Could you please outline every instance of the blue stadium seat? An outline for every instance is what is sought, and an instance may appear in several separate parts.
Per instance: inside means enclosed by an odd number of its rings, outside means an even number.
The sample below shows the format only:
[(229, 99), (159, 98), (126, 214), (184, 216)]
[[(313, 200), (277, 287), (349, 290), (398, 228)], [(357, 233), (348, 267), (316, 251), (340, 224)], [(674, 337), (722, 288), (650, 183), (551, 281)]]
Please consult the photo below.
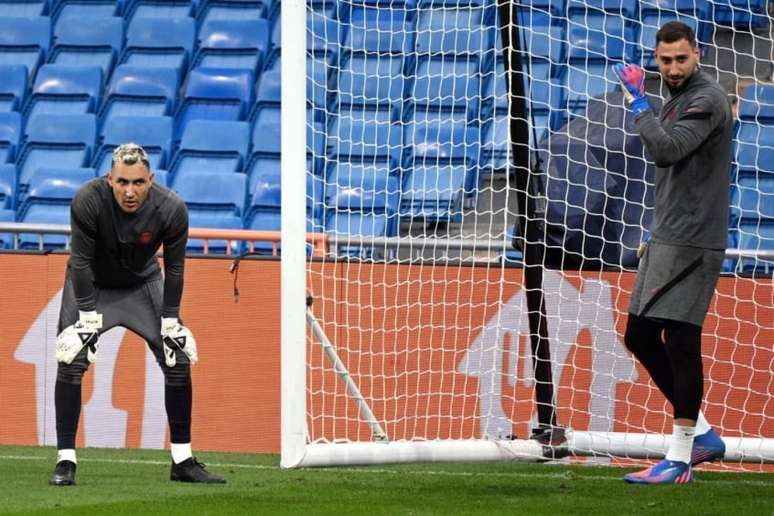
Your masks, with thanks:
[(397, 176), (391, 174), (387, 167), (368, 164), (337, 163), (328, 176), (325, 193), (326, 205), (335, 210), (366, 213), (373, 212), (385, 214), (388, 219), (387, 236), (394, 236), (398, 234), (398, 220), (397, 215), (400, 205), (400, 185)]
[[(353, 3), (339, 3), (339, 19), (347, 26), (347, 30), (339, 36), (344, 38), (343, 48), (357, 52), (407, 54), (414, 48), (414, 39), (415, 15), (413, 9), (403, 9), (398, 7), (390, 8), (357, 5)], [(331, 31), (336, 29), (326, 25), (326, 32), (321, 33), (319, 28), (315, 27), (315, 36), (322, 38), (321, 45), (331, 45), (337, 43), (331, 36)]]
[(126, 22), (126, 26), (131, 26), (135, 18), (139, 19), (144, 18), (181, 18), (194, 16), (197, 0), (127, 0), (124, 7), (124, 13), (123, 18)]
[(204, 172), (190, 172), (172, 179), (172, 187), (184, 200), (190, 211), (206, 212), (214, 216), (221, 214), (235, 215), (241, 217), (244, 212), (247, 194), (247, 177), (243, 174), (228, 174)]
[(741, 173), (732, 191), (731, 205), (736, 216), (743, 221), (754, 222), (765, 219), (774, 224), (774, 175), (767, 176), (750, 173)]
[(27, 67), (28, 75), (30, 79), (34, 78), (38, 66), (43, 63), (50, 45), (51, 25), (50, 18), (42, 16), (28, 18), (14, 17), (0, 17), (0, 65), (23, 65)]
[(264, 61), (264, 71), (272, 68), (278, 64), (279, 57), (281, 54), (281, 26), (280, 19), (276, 18), (272, 24), (270, 46)]
[(105, 78), (109, 77), (123, 44), (123, 20), (117, 17), (79, 18), (70, 23), (61, 23), (57, 25), (48, 58), (48, 62), (63, 65), (88, 66), (100, 66)]
[(197, 18), (197, 25), (202, 26), (207, 22), (211, 20), (235, 19), (242, 20), (256, 20), (267, 17), (267, 8), (271, 1), (264, 0), (200, 0), (198, 7)]
[(735, 145), (735, 165), (737, 170), (774, 175), (774, 127), (743, 120), (739, 122)]
[(18, 184), (20, 189), (27, 184), (31, 175), (39, 168), (55, 166), (70, 168), (85, 167), (90, 163), (91, 153), (95, 142), (96, 132), (96, 120), (93, 114), (40, 114), (29, 119), (25, 131), (25, 138), (17, 157), (17, 166), (19, 170)]
[(585, 109), (589, 98), (602, 96), (609, 91), (619, 88), (619, 83), (612, 73), (612, 62), (597, 62), (588, 64), (580, 63), (572, 63), (566, 67), (559, 81), (567, 85), (566, 93), (567, 107), (570, 111), (577, 113)]
[(530, 56), (544, 58), (555, 64), (558, 64), (563, 62), (567, 53), (567, 44), (565, 38), (565, 25), (535, 25), (533, 26), (527, 26), (522, 28), (523, 32), (524, 44)]
[[(509, 164), (509, 158), (512, 154), (509, 129), (510, 120), (506, 113), (502, 115), (495, 115), (494, 119), (485, 125), (481, 146), (481, 166), (485, 168), (490, 168), (496, 170), (503, 170), (508, 168)], [(530, 141), (530, 148), (534, 148), (535, 142)]]
[[(14, 235), (11, 233), (4, 233), (0, 232), (0, 249), (8, 249), (13, 248), (14, 243), (13, 242)], [(0, 222), (15, 222), (15, 211), (11, 209), (4, 209), (0, 208)]]
[(570, 16), (574, 14), (582, 14), (593, 15), (604, 14), (611, 17), (616, 16), (623, 17), (631, 20), (637, 18), (638, 14), (638, 0), (569, 0), (567, 3), (567, 9)]
[(118, 65), (115, 70), (105, 93), (105, 101), (99, 112), (100, 121), (104, 124), (110, 118), (114, 116), (173, 116), (177, 107), (180, 82), (180, 76), (178, 70), (171, 68), (146, 68), (138, 66)]
[(342, 66), (339, 74), (337, 92), (338, 110), (346, 111), (352, 106), (382, 106), (389, 105), (393, 110), (392, 119), (397, 122), (402, 119), (402, 109), (404, 90), (406, 81), (404, 76), (403, 63), (403, 57), (399, 55), (387, 55), (371, 56), (367, 54), (352, 54)]
[(756, 83), (745, 88), (739, 101), (738, 113), (740, 120), (751, 121), (755, 121), (767, 125), (774, 125), (774, 84), (768, 84)]
[(245, 120), (254, 100), (254, 91), (255, 85), (254, 74), (250, 71), (241, 69), (211, 68), (192, 68), (189, 73), (187, 85), (175, 117), (176, 125), (176, 140), (181, 137), (189, 121), (193, 119), (235, 120)]
[[(65, 225), (70, 223), (70, 208), (68, 204), (33, 204), (25, 213), (23, 217), (17, 219), (18, 222), (41, 224), (52, 224)], [(65, 248), (68, 242), (68, 237), (64, 235), (52, 234), (44, 235), (21, 233), (18, 238), (19, 248), (28, 250), (35, 249), (43, 250), (47, 251)]]
[(17, 148), (20, 142), (22, 131), (22, 116), (17, 112), (0, 112), (0, 164), (11, 161), (15, 161)]
[(767, 10), (768, 3), (767, 0), (712, 0), (710, 3), (711, 16), (715, 23), (722, 25), (731, 26), (741, 30), (753, 31), (763, 28), (768, 27), (769, 21)]
[(129, 64), (144, 67), (157, 67), (174, 68), (183, 73), (186, 69), (195, 44), (195, 24), (192, 18), (147, 18), (140, 21), (136, 19), (133, 26), (128, 27), (126, 44), (118, 62), (122, 64)]
[(16, 167), (12, 164), (0, 164), (0, 209), (11, 209), (15, 208), (15, 195), (16, 189), (15, 185), (16, 179)]
[(196, 172), (229, 173), (242, 171), (250, 143), (250, 128), (247, 122), (196, 119), (190, 122), (183, 133), (180, 145), (168, 168), (173, 183), (177, 182), (182, 176)]
[(0, 12), (5, 13), (13, 13), (14, 16), (21, 17), (31, 17), (44, 16), (48, 14), (48, 0), (0, 0)]
[(417, 22), (417, 34), (416, 49), (419, 54), (431, 54), (476, 55), (482, 62), (482, 66), (485, 70), (491, 66), (491, 61), (494, 57), (495, 39), (497, 35), (496, 27), (486, 19), (487, 8), (462, 8), (420, 10)]
[(433, 110), (466, 112), (469, 120), (478, 120), (481, 106), (479, 61), (475, 56), (459, 56), (451, 60), (443, 56), (434, 56), (418, 56), (416, 76), (410, 96), (414, 101), (416, 111)]
[(21, 108), (27, 91), (28, 81), (27, 67), (23, 65), (0, 65), (0, 112), (17, 111)]
[(462, 164), (456, 165), (440, 165), (416, 166), (406, 174), (402, 188), (400, 216), (404, 218), (421, 221), (428, 223), (457, 221), (461, 219), (465, 179), (467, 172), (466, 166)]
[(625, 24), (624, 20), (620, 17), (605, 14), (591, 15), (584, 13), (577, 17), (570, 16), (568, 27), (568, 56), (571, 61), (603, 61), (607, 60), (618, 61), (630, 61), (634, 53), (634, 47), (628, 46), (626, 42), (632, 42), (634, 38), (633, 32)]
[(43, 113), (57, 113), (64, 114), (91, 113), (95, 112), (100, 103), (103, 84), (103, 72), (99, 66), (75, 66), (55, 64), (46, 64), (40, 67), (32, 90), (23, 109), (24, 116), (28, 118)]
[[(738, 229), (738, 247), (743, 250), (764, 251), (774, 252), (774, 222), (770, 221), (755, 221), (740, 223)], [(762, 273), (770, 275), (774, 269), (774, 260), (769, 260), (749, 258), (741, 259), (743, 272), (751, 272)]]
[(250, 122), (254, 125), (255, 131), (267, 126), (279, 126), (281, 119), (281, 75), (280, 71), (265, 71), (260, 78), (256, 100), (249, 116)]
[[(307, 48), (307, 52), (316, 58), (324, 61), (329, 64), (335, 64), (338, 60), (338, 55), (340, 48), (340, 43), (344, 30), (338, 19), (326, 16), (318, 12), (312, 11), (307, 14), (306, 44)], [(281, 29), (276, 29), (277, 35), (279, 38)], [(275, 25), (280, 25), (279, 20)]]
[[(196, 228), (225, 229), (243, 229), (243, 221), (241, 216), (224, 213), (218, 213), (214, 214), (208, 211), (199, 211), (195, 209), (189, 209), (189, 228)], [(205, 239), (189, 238), (186, 248), (189, 253), (204, 253), (206, 248), (206, 254), (239, 254), (241, 246), (240, 241), (231, 241), (229, 246), (229, 241), (217, 239), (209, 240), (208, 239), (205, 246)]]
[(64, 24), (69, 23), (68, 19), (79, 19), (95, 17), (109, 17), (122, 15), (123, 0), (52, 0), (51, 11), (51, 19), (54, 20), (57, 27)]
[(194, 67), (226, 68), (244, 68), (258, 73), (261, 69), (264, 58), (269, 46), (269, 21), (262, 19), (257, 20), (211, 20), (201, 27), (198, 38), (198, 49), (195, 54), (192, 63)]
[(25, 215), (34, 205), (64, 205), (69, 206), (78, 189), (86, 182), (95, 178), (95, 170), (90, 168), (40, 168), (30, 176), (27, 191), (18, 198), (17, 217), (23, 219)]
[(353, 110), (334, 119), (329, 134), (327, 145), (327, 153), (330, 158), (356, 163), (387, 163), (391, 170), (395, 170), (400, 166), (403, 143), (403, 125), (391, 122), (391, 113), (389, 109), (365, 110), (359, 111)]
[(154, 117), (134, 116), (115, 116), (108, 119), (101, 130), (101, 143), (96, 151), (92, 165), (100, 176), (105, 174), (110, 170), (113, 150), (123, 143), (133, 142), (143, 146), (149, 157), (151, 170), (158, 174), (158, 169), (166, 167), (170, 155), (173, 130), (173, 122), (171, 117), (163, 116)]
[(332, 89), (329, 85), (329, 67), (325, 59), (307, 56), (307, 74), (306, 85), (307, 107), (312, 110), (314, 121), (325, 123), (328, 115), (328, 102), (331, 94), (329, 93)]

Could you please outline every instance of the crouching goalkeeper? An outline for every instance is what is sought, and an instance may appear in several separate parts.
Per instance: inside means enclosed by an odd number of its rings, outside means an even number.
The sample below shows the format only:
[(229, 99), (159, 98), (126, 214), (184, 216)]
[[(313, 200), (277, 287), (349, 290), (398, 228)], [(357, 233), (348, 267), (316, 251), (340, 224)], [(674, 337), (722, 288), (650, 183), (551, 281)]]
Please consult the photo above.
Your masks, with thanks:
[[(81, 381), (90, 364), (98, 359), (99, 335), (116, 326), (122, 326), (136, 333), (147, 342), (164, 374), (165, 382), (165, 404), (171, 436), (171, 480), (204, 483), (226, 483), (223, 479), (210, 473), (192, 456), (191, 441), (192, 386), (190, 366), (198, 360), (195, 339), (179, 319), (180, 300), (182, 296), (185, 253), (188, 233), (188, 216), (185, 204), (174, 192), (154, 183), (147, 153), (139, 145), (128, 143), (117, 147), (113, 153), (111, 169), (107, 176), (94, 179), (81, 187), (71, 204), (71, 255), (68, 263), (62, 300), (56, 349), (58, 365), (55, 393), (57, 443), (57, 462), (50, 485), (74, 485), (77, 460), (75, 449), (76, 432), (81, 408)], [(162, 276), (156, 253), (163, 243), (164, 271)]]

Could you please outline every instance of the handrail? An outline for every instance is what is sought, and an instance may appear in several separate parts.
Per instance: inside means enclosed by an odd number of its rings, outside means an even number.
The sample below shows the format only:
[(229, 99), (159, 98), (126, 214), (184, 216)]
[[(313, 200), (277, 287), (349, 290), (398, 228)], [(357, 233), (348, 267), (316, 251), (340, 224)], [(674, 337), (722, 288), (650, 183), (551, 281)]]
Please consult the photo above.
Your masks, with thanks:
[[(226, 254), (231, 255), (231, 243), (235, 241), (244, 241), (248, 243), (249, 252), (255, 251), (255, 242), (272, 242), (272, 255), (279, 255), (279, 244), (281, 240), (281, 231), (230, 229), (194, 228), (189, 228), (189, 238), (204, 239), (204, 254), (209, 253), (209, 240), (226, 240), (229, 244), (226, 248)], [(48, 224), (0, 222), (0, 233), (10, 233), (19, 234), (24, 233), (70, 235), (71, 229), (68, 224)], [(312, 256), (318, 257), (326, 255), (328, 247), (326, 233), (306, 233), (306, 239), (312, 246)], [(43, 249), (42, 237), (38, 248)]]

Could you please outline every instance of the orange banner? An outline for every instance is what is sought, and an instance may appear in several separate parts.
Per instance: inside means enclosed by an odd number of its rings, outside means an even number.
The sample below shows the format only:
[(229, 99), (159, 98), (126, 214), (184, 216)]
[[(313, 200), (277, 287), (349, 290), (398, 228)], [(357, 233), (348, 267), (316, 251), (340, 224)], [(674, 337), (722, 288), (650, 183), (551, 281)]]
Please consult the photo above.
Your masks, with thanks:
[[(465, 438), (507, 434), (525, 436), (534, 412), (532, 367), (521, 270), (486, 267), (314, 263), (309, 286), (317, 297), (313, 310), (390, 438)], [(198, 340), (200, 361), (194, 368), (193, 442), (196, 449), (278, 453), (280, 441), (280, 285), (279, 262), (271, 260), (243, 260), (239, 268), (239, 302), (234, 302), (234, 276), (229, 273), (230, 260), (195, 258), (187, 260), (182, 316)], [(621, 344), (633, 273), (560, 273), (547, 271), (545, 287), (559, 423), (576, 429), (669, 432), (669, 408), (641, 368)], [(66, 256), (0, 254), (0, 444), (56, 444), (53, 396), (56, 368), (53, 349)], [(771, 369), (774, 358), (774, 289), (770, 281), (723, 277), (705, 326), (705, 414), (726, 436), (774, 436)], [(141, 339), (117, 327), (103, 335), (98, 359), (85, 378), (78, 446), (162, 448), (169, 444), (163, 403), (163, 377)], [(307, 372), (310, 387), (308, 396), (309, 430), (311, 439), (370, 438), (369, 428), (358, 417), (357, 409), (316, 342), (310, 340)]]

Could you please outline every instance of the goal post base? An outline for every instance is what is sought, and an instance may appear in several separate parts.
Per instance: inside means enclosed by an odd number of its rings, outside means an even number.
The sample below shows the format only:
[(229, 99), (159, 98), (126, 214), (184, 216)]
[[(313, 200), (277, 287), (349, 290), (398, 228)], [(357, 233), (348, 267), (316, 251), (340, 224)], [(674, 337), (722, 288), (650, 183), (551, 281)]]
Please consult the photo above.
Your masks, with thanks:
[[(353, 466), (426, 462), (477, 462), (498, 461), (543, 462), (552, 460), (552, 449), (564, 451), (565, 447), (547, 447), (532, 439), (500, 440), (457, 440), (331, 443), (315, 443), (306, 445), (303, 458), (290, 466), (283, 463), (283, 467), (306, 467)], [(568, 430), (566, 449), (573, 456), (622, 457), (632, 459), (660, 459), (665, 455), (668, 445), (668, 436), (657, 434), (576, 431)], [(729, 437), (724, 439), (727, 447), (725, 460), (731, 462), (774, 463), (774, 439)]]

